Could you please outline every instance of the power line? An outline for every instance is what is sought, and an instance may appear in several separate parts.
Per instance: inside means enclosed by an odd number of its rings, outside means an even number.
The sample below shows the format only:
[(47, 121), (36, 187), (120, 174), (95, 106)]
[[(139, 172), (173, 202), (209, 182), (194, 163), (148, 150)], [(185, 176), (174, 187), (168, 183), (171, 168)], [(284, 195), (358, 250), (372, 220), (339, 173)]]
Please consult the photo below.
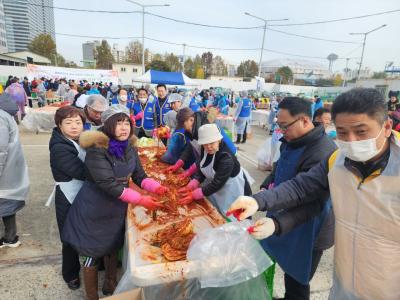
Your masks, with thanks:
[(54, 33), (57, 35), (71, 37), (89, 38), (98, 39), (136, 39), (143, 38), (140, 36), (132, 36), (120, 37), (102, 36), (83, 35), (70, 34), (64, 33)]
[(308, 36), (291, 33), (283, 31), (270, 28), (268, 27), (271, 25), (268, 25), (267, 30), (284, 34), (292, 36), (294, 36), (309, 39), (323, 41), (336, 43), (340, 43), (357, 44), (362, 44), (362, 42), (343, 41), (339, 40), (334, 40), (321, 38)]
[(99, 10), (80, 9), (61, 7), (55, 6), (43, 5), (39, 3), (27, 3), (27, 5), (33, 6), (37, 7), (38, 6), (45, 8), (50, 8), (60, 10), (70, 11), (81, 12), (100, 13), (119, 14), (127, 14), (142, 13), (142, 11), (137, 11), (139, 10), (133, 11), (127, 11), (129, 10), (121, 11)]
[(280, 26), (292, 26), (311, 25), (322, 24), (329, 23), (345, 21), (358, 19), (365, 18), (382, 15), (400, 12), (400, 9), (394, 9), (396, 10), (391, 10), (382, 12), (364, 15), (352, 17), (336, 19), (318, 21), (301, 23), (278, 24), (268, 25), (271, 26), (277, 27)]

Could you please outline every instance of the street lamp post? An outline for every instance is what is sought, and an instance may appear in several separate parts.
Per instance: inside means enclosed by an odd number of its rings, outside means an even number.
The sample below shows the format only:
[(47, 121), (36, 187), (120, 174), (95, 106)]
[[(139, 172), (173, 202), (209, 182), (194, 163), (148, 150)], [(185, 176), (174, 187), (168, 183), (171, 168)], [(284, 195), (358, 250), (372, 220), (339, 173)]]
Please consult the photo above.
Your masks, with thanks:
[(267, 26), (268, 22), (282, 21), (286, 21), (289, 19), (285, 18), (287, 19), (264, 19), (260, 17), (253, 15), (247, 12), (245, 12), (245, 15), (255, 18), (264, 22), (263, 33), (262, 43), (261, 48), (260, 58), (258, 66), (259, 66), (258, 76), (260, 77), (261, 73), (261, 67), (262, 59), (263, 55), (265, 38)]
[(144, 33), (145, 15), (145, 8), (150, 7), (166, 7), (171, 5), (169, 4), (151, 5), (144, 5), (135, 1), (129, 0), (125, 0), (131, 3), (135, 4), (141, 7), (142, 9), (142, 74), (146, 73), (145, 72), (145, 62), (144, 64), (145, 56), (145, 41), (144, 43), (145, 37)]
[(359, 68), (357, 74), (357, 81), (360, 77), (360, 73), (362, 66), (363, 61), (364, 53), (366, 42), (367, 35), (382, 28), (387, 26), (388, 25), (384, 24), (367, 32), (363, 33), (348, 33), (351, 35), (364, 35), (362, 51), (361, 57), (359, 65)]

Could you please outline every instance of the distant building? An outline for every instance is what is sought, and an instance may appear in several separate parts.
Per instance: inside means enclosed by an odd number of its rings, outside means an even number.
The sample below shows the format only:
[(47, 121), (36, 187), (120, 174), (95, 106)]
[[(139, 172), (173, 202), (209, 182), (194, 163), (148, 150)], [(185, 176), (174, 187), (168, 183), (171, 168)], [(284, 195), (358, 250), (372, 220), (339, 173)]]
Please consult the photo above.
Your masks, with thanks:
[(21, 51), (17, 52), (3, 53), (3, 55), (12, 58), (20, 60), (22, 60), (27, 64), (46, 65), (50, 65), (51, 61), (47, 58), (32, 52), (28, 51)]
[(117, 63), (123, 63), (125, 60), (125, 53), (124, 51), (120, 49), (118, 44), (114, 43), (112, 49), (111, 49), (113, 57), (114, 57), (114, 61)]
[(236, 76), (237, 72), (237, 66), (233, 64), (228, 64), (230, 63), (226, 64), (227, 70), (227, 75), (228, 77), (232, 77)]
[(83, 60), (82, 60), (84, 68), (85, 67), (94, 67), (95, 65), (95, 53), (96, 47), (101, 45), (101, 42), (98, 40), (94, 40), (96, 41), (89, 41), (85, 43), (82, 44), (82, 52)]
[(152, 62), (153, 58), (153, 53), (150, 51), (146, 49), (144, 55), (145, 53), (145, 59), (144, 57), (145, 63), (146, 64), (148, 64)]
[(113, 63), (112, 68), (112, 70), (118, 72), (119, 84), (124, 85), (132, 85), (133, 83), (133, 79), (138, 76), (142, 75), (142, 66), (141, 64), (121, 63)]
[(273, 59), (275, 60), (266, 61), (261, 63), (261, 77), (265, 77), (263, 78), (274, 76), (278, 69), (282, 67), (287, 66), (292, 70), (294, 79), (309, 80), (316, 80), (324, 78), (329, 78), (331, 75), (327, 67), (321, 64), (311, 61), (300, 59)]
[[(373, 74), (372, 70), (370, 68), (366, 67), (365, 68), (360, 70), (360, 73), (359, 78), (371, 78)], [(353, 71), (352, 69), (350, 73), (351, 77), (352, 78), (357, 78), (358, 76), (358, 69), (354, 69)]]
[(8, 51), (7, 43), (6, 28), (5, 21), (4, 8), (2, 0), (0, 0), (0, 53), (4, 53)]
[[(50, 34), (55, 42), (55, 30), (54, 19), (53, 0), (37, 0), (33, 1), (27, 0), (2, 0), (2, 6), (4, 13), (5, 28), (8, 52), (15, 52), (27, 50), (29, 44), (34, 38), (40, 34)], [(0, 20), (0, 44), (1, 44), (1, 22)], [(2, 14), (0, 14), (0, 19), (1, 19)]]

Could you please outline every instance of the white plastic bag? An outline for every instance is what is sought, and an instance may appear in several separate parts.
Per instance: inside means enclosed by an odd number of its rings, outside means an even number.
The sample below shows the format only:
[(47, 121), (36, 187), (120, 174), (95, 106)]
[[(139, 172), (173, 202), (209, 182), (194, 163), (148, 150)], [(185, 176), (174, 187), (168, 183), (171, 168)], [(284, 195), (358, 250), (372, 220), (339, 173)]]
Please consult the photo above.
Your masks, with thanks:
[(272, 168), (273, 163), (277, 161), (280, 157), (280, 153), (279, 149), (281, 144), (282, 143), (278, 140), (273, 136), (274, 137), (267, 137), (267, 138), (258, 151), (256, 155), (257, 155), (258, 169), (263, 170), (271, 170)]
[(247, 229), (252, 223), (248, 220), (243, 221), (227, 223), (219, 227), (205, 230), (197, 234), (191, 243), (187, 255), (187, 260), (200, 264), (200, 269), (199, 280), (202, 288), (211, 287), (223, 287), (238, 284), (249, 280), (258, 276), (271, 266), (272, 262), (260, 245), (259, 242), (248, 234)]

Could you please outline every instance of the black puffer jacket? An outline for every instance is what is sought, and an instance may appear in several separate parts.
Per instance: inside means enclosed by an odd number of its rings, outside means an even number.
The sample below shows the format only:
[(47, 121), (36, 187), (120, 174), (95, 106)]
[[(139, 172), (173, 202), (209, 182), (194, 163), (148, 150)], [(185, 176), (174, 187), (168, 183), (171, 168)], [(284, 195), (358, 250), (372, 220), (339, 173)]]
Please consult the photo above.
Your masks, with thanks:
[(84, 163), (78, 158), (78, 152), (72, 142), (65, 137), (57, 127), (53, 129), (51, 138), (49, 142), (50, 158), (50, 164), (53, 177), (56, 182), (67, 182), (73, 179), (81, 180), (85, 180), (86, 175)]
[[(240, 164), (235, 155), (233, 155), (228, 146), (223, 142), (221, 142), (220, 149), (216, 152), (215, 157), (213, 168), (215, 172), (215, 175), (212, 181), (206, 185), (202, 187), (202, 191), (205, 196), (209, 196), (220, 190), (230, 178), (236, 177), (239, 173), (241, 168)], [(194, 177), (196, 179), (200, 182), (202, 182), (206, 179), (200, 169), (200, 162), (205, 155), (208, 155), (203, 166), (207, 166), (211, 163), (213, 155), (204, 154), (204, 147), (201, 150), (201, 159), (197, 163), (197, 171)], [(251, 195), (251, 189), (246, 177), (245, 178), (245, 195)]]

